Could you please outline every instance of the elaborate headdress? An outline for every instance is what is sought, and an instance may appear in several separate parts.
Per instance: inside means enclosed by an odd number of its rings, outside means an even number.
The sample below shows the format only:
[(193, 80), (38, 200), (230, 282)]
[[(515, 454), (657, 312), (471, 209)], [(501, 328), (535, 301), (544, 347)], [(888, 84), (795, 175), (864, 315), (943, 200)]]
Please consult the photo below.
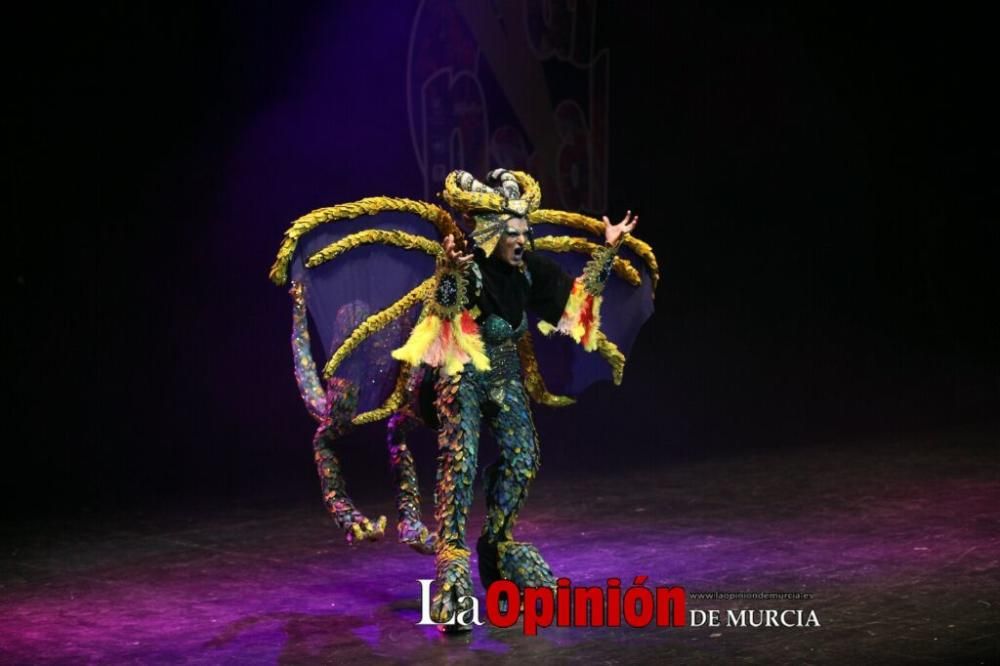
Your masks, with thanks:
[(530, 220), (530, 214), (539, 209), (541, 193), (538, 183), (527, 173), (497, 169), (488, 174), (485, 184), (467, 172), (460, 170), (452, 171), (446, 178), (442, 195), (445, 201), (455, 210), (471, 218), (475, 225), (470, 235), (477, 245), (490, 255), (495, 247), (506, 222), (515, 217)]

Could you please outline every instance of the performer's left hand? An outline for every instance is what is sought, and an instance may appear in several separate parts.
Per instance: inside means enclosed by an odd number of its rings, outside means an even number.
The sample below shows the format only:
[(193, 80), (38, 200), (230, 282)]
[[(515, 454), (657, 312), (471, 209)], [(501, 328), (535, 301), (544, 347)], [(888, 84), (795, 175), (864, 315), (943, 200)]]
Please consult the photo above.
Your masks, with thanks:
[(608, 244), (614, 246), (620, 243), (625, 234), (629, 233), (634, 229), (638, 222), (638, 215), (632, 216), (631, 211), (627, 211), (627, 213), (620, 223), (612, 225), (607, 215), (603, 217), (605, 239)]

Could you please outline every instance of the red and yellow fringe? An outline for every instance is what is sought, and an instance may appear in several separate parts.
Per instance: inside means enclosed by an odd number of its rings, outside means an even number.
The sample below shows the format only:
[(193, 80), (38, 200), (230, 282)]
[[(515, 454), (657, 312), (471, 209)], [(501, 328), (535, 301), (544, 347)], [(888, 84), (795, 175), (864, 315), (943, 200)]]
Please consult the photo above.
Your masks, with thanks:
[(450, 319), (433, 314), (427, 314), (414, 328), (405, 345), (391, 352), (394, 358), (414, 366), (424, 363), (441, 369), (444, 374), (451, 375), (458, 373), (470, 361), (477, 370), (484, 371), (491, 369), (489, 360), (485, 353), (484, 346), (479, 334), (479, 327), (467, 309), (462, 311)]
[(574, 282), (571, 292), (563, 313), (557, 325), (553, 326), (543, 321), (538, 324), (539, 329), (543, 334), (548, 335), (555, 331), (568, 335), (583, 346), (586, 351), (594, 351), (598, 345), (598, 332), (600, 325), (600, 308), (602, 297), (588, 292), (585, 288), (582, 280), (578, 278)]

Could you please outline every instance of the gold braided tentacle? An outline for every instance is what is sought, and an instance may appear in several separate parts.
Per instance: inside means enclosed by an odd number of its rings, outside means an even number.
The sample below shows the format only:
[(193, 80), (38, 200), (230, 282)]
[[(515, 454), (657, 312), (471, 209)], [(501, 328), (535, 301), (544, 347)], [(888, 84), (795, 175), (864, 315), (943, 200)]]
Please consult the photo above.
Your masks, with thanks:
[(444, 251), (440, 243), (421, 236), (401, 231), (393, 230), (367, 229), (347, 236), (326, 246), (309, 257), (305, 263), (307, 268), (313, 268), (331, 260), (344, 253), (365, 244), (381, 243), (405, 249), (419, 250), (435, 257), (442, 256)]
[(570, 405), (576, 402), (573, 398), (550, 393), (547, 388), (541, 375), (540, 369), (534, 351), (533, 342), (530, 332), (522, 336), (517, 345), (522, 367), (525, 388), (532, 400), (539, 404), (552, 407), (561, 407)]
[[(568, 252), (572, 251), (591, 255), (602, 246), (582, 238), (567, 236), (545, 236), (534, 239), (533, 243), (536, 250), (559, 252)], [(638, 272), (628, 259), (614, 257), (613, 271), (633, 286), (638, 286), (641, 282), (641, 278)]]
[[(548, 209), (540, 209), (529, 214), (529, 220), (532, 224), (545, 223), (563, 226), (581, 230), (603, 237), (604, 229), (604, 222), (581, 214), (564, 211)], [(624, 238), (624, 245), (645, 261), (651, 273), (654, 291), (660, 278), (658, 264), (651, 246), (628, 233)]]
[(323, 373), (325, 378), (331, 377), (342, 362), (352, 352), (366, 339), (371, 335), (383, 329), (393, 320), (404, 314), (411, 307), (428, 297), (432, 292), (436, 283), (435, 277), (430, 277), (391, 305), (365, 319), (340, 346), (328, 360)]
[(376, 422), (388, 417), (406, 403), (406, 389), (410, 374), (411, 368), (408, 364), (402, 363), (393, 392), (380, 407), (357, 415), (352, 420), (352, 424), (357, 426)]
[(347, 220), (383, 212), (402, 212), (411, 213), (432, 223), (443, 237), (449, 234), (461, 239), (463, 234), (449, 213), (437, 205), (411, 199), (377, 196), (363, 199), (358, 201), (315, 210), (295, 220), (286, 231), (269, 275), (272, 282), (280, 286), (287, 282), (289, 264), (301, 237), (323, 224), (340, 220)]
[(598, 340), (597, 345), (597, 350), (605, 360), (611, 367), (613, 384), (617, 386), (621, 384), (623, 376), (624, 367), (626, 359), (615, 343), (608, 339), (602, 331), (598, 331), (597, 336)]

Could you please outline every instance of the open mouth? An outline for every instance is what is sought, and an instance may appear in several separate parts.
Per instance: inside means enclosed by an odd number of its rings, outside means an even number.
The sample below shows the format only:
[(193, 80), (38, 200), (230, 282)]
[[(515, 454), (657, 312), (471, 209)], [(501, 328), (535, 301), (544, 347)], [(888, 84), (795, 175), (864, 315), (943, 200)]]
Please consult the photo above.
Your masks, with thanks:
[(513, 251), (513, 255), (516, 260), (521, 260), (524, 253), (524, 246), (516, 246)]

